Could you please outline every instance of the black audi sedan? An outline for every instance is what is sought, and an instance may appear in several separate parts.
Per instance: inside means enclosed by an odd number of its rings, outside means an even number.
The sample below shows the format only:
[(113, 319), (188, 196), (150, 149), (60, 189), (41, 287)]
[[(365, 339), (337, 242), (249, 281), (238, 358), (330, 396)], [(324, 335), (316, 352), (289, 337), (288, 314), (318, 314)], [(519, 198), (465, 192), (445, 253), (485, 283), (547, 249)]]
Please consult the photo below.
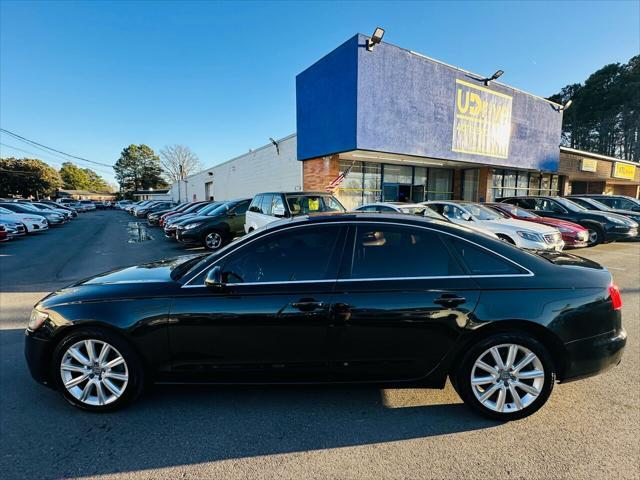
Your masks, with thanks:
[(583, 226), (588, 229), (588, 245), (593, 246), (605, 242), (637, 237), (639, 225), (634, 221), (624, 216), (613, 213), (589, 210), (566, 198), (547, 196), (524, 196), (522, 197), (511, 197), (499, 199), (500, 202), (508, 203), (535, 212), (542, 216), (566, 220)]
[(225, 202), (203, 215), (199, 215), (177, 222), (175, 235), (178, 242), (188, 246), (203, 246), (209, 250), (218, 250), (237, 237), (244, 235), (245, 215), (252, 199), (244, 199)]
[(608, 271), (592, 261), (560, 253), (533, 254), (461, 226), (421, 217), (395, 214), (339, 213), (282, 220), (261, 228), (209, 255), (190, 256), (120, 269), (101, 274), (52, 293), (34, 307), (26, 334), (26, 358), (34, 379), (59, 390), (66, 400), (82, 409), (101, 412), (119, 408), (137, 398), (148, 382), (290, 383), (368, 382), (386, 386), (443, 388), (448, 377), (467, 405), (493, 419), (512, 420), (532, 414), (547, 401), (556, 381), (564, 382), (595, 374), (619, 363), (627, 337), (621, 323), (621, 296)]

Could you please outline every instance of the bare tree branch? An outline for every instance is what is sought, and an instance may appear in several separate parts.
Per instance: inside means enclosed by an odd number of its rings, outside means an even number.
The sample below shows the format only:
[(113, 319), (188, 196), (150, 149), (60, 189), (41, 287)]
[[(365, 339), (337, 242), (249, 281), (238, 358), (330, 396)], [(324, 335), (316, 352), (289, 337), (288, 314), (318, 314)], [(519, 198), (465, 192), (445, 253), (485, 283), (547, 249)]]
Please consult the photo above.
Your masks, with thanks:
[(166, 146), (160, 151), (161, 163), (167, 177), (170, 181), (175, 182), (185, 177), (202, 169), (198, 156), (188, 147), (183, 145), (174, 145), (170, 146)]

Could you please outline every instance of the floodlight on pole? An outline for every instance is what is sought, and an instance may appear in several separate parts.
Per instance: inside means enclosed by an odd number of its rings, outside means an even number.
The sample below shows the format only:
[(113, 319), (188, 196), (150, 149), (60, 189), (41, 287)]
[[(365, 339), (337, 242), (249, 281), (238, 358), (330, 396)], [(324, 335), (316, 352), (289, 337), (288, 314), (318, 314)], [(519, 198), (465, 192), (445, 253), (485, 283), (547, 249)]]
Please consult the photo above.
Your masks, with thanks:
[(374, 32), (373, 34), (367, 41), (366, 47), (368, 51), (373, 51), (375, 45), (380, 44), (385, 33), (385, 30), (380, 27), (377, 27)]

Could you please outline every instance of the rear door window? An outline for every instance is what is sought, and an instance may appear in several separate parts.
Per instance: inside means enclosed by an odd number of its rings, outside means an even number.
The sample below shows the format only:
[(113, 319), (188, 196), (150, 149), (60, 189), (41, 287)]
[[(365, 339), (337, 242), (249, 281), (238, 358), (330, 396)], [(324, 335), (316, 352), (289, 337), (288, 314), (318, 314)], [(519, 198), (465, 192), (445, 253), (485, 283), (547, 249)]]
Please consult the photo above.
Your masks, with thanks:
[(450, 242), (458, 256), (468, 269), (472, 275), (510, 275), (527, 273), (511, 262), (481, 247), (460, 239), (453, 237)]
[(430, 277), (450, 276), (463, 274), (463, 271), (444, 245), (437, 233), (425, 229), (391, 225), (376, 224), (372, 225), (358, 225), (355, 234), (350, 274), (352, 279), (401, 278)]
[(257, 213), (262, 213), (261, 207), (262, 199), (262, 195), (256, 195), (253, 199), (249, 208), (249, 211)]
[(263, 195), (263, 197), (261, 205), (261, 213), (265, 215), (271, 215), (272, 213), (272, 207), (273, 195), (271, 194), (266, 194), (268, 195)]

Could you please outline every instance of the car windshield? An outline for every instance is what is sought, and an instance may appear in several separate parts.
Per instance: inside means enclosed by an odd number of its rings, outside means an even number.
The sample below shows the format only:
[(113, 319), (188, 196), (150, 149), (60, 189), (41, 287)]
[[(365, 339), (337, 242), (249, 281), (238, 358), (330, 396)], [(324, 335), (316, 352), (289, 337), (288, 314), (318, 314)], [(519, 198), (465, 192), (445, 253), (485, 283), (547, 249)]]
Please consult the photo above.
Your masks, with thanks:
[(202, 215), (210, 215), (224, 205), (225, 204), (220, 202), (217, 202), (206, 205), (203, 209), (199, 210), (198, 209), (198, 213)]
[(594, 199), (590, 198), (578, 198), (574, 199), (572, 198), (571, 200), (576, 203), (582, 206), (586, 206), (584, 205), (587, 204), (593, 207), (598, 210), (605, 211), (611, 210), (610, 209), (610, 207)]
[(42, 209), (38, 208), (33, 205), (24, 203), (23, 203), (18, 204), (22, 207), (34, 212), (38, 212), (42, 211)]
[(487, 207), (481, 205), (475, 204), (461, 204), (460, 207), (468, 213), (472, 215), (475, 219), (480, 220), (498, 220), (502, 218), (498, 213), (494, 211)]
[(516, 217), (521, 218), (527, 218), (531, 219), (535, 218), (539, 218), (539, 216), (525, 209), (521, 208), (517, 206), (513, 206), (505, 203), (505, 207), (500, 207), (509, 211), (509, 213)]
[(343, 212), (347, 210), (333, 197), (329, 195), (287, 195), (287, 203), (293, 216), (313, 213), (328, 212)]
[(587, 209), (583, 207), (572, 201), (565, 198), (555, 197), (554, 196), (554, 200), (569, 210), (574, 212), (578, 212), (586, 210)]
[(426, 207), (425, 207), (419, 206), (421, 207), (397, 207), (401, 213), (414, 214), (422, 215), (426, 209)]

